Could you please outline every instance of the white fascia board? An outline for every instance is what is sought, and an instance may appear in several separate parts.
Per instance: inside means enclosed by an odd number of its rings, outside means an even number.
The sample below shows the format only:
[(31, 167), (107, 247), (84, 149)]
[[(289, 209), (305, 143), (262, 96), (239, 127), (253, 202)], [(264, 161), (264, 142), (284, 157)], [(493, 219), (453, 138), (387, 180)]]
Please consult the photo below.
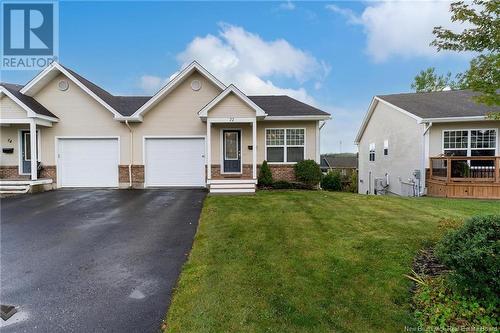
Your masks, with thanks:
[(63, 74), (75, 84), (93, 98), (105, 108), (112, 113), (116, 118), (123, 117), (120, 113), (113, 108), (84, 85), (76, 78), (60, 65), (56, 62), (53, 62), (50, 66), (45, 69), (24, 87), (19, 91), (22, 93), (31, 96), (30, 93), (33, 91), (37, 91), (41, 89), (36, 89), (37, 85), (42, 84), (42, 88), (47, 82), (43, 84), (43, 79), (49, 75), (53, 74), (53, 71), (57, 71)]
[(226, 86), (201, 65), (195, 61), (194, 61), (185, 68), (176, 76), (171, 80), (150, 99), (134, 113), (131, 117), (135, 117), (140, 116), (144, 113), (148, 111), (158, 102), (165, 97), (172, 91), (181, 83), (191, 74), (196, 70), (215, 85), (222, 91), (227, 88)]
[(468, 116), (464, 117), (456, 117), (436, 118), (425, 118), (421, 119), (420, 123), (441, 123), (458, 122), (479, 121), (486, 121), (491, 120), (493, 119), (489, 119), (485, 116)]
[(368, 109), (364, 117), (357, 135), (354, 142), (357, 145), (360, 141), (366, 127), (377, 104), (379, 100), (374, 97), (371, 101)]
[(414, 119), (418, 122), (421, 122), (422, 118), (415, 115), (393, 104), (382, 99), (377, 96), (375, 96), (375, 99), (387, 105), (404, 114)]
[(317, 121), (320, 120), (329, 120), (333, 118), (329, 115), (328, 116), (324, 115), (302, 115), (300, 116), (267, 116), (262, 120), (267, 121), (294, 121), (313, 120)]
[(208, 112), (227, 96), (231, 93), (234, 93), (241, 100), (256, 112), (256, 117), (264, 117), (267, 115), (264, 110), (263, 110), (257, 105), (252, 101), (235, 86), (232, 84), (222, 92), (204, 107), (198, 112), (200, 118), (204, 118), (208, 117)]
[(24, 110), (27, 112), (27, 117), (29, 118), (33, 118), (50, 121), (51, 122), (57, 122), (60, 120), (59, 119), (49, 116), (39, 114), (30, 108), (20, 100), (7, 89), (5, 87), (1, 86), (0, 85), (0, 90), (2, 94), (4, 94), (11, 99), (19, 106)]
[(35, 88), (41, 80), (43, 80), (48, 75), (52, 73), (55, 68), (56, 62), (53, 62), (47, 67), (43, 70), (25, 85), (20, 91), (20, 93), (30, 96), (32, 91), (36, 90)]

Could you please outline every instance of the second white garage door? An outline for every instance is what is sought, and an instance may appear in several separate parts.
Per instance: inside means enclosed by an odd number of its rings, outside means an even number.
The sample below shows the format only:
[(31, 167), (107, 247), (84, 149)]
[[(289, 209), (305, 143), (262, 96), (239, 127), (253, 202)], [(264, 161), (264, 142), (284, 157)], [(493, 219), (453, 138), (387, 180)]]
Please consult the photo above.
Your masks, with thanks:
[(204, 138), (145, 138), (145, 185), (150, 187), (159, 186), (186, 186), (201, 187), (205, 186), (205, 142)]
[(119, 142), (117, 138), (58, 138), (58, 158), (57, 175), (59, 187), (118, 187)]

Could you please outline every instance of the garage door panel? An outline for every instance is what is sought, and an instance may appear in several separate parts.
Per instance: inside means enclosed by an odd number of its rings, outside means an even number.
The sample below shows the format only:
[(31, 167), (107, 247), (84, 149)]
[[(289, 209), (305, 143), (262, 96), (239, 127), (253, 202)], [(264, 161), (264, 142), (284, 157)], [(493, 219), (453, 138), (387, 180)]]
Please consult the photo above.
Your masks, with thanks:
[(201, 138), (181, 138), (177, 139), (173, 138), (147, 138), (145, 142), (145, 159), (146, 163), (145, 168), (146, 186), (205, 186), (205, 141)]
[(59, 139), (59, 161), (58, 172), (60, 185), (63, 187), (118, 187), (119, 144), (117, 139)]

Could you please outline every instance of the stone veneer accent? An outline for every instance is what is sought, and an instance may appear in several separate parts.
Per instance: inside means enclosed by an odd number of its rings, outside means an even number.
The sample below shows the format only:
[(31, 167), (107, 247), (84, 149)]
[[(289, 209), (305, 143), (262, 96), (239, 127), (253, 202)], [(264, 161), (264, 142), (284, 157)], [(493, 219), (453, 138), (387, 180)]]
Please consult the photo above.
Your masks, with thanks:
[[(144, 185), (144, 165), (132, 165), (132, 186), (135, 187), (143, 187)], [(119, 165), (119, 183), (128, 184), (129, 182), (129, 172), (128, 165)]]
[(211, 168), (212, 174), (212, 179), (230, 179), (234, 178), (243, 179), (252, 179), (252, 164), (243, 164), (242, 174), (221, 174), (221, 166), (218, 164), (212, 164)]
[[(276, 165), (268, 164), (272, 173), (274, 181), (282, 180), (291, 182), (296, 180), (295, 174), (294, 165)], [(244, 179), (252, 179), (252, 164), (243, 164), (243, 171), (242, 175), (229, 174), (225, 175), (220, 173), (220, 169), (221, 169), (219, 164), (214, 164), (211, 166), (212, 172), (212, 179), (229, 179), (233, 178)], [(261, 165), (257, 165), (257, 178), (259, 173)]]
[(42, 168), (39, 178), (48, 178), (52, 179), (54, 184), (58, 183), (57, 182), (57, 177), (56, 166), (47, 166), (43, 165)]
[[(273, 176), (273, 180), (276, 181), (286, 181), (291, 182), (296, 181), (296, 178), (295, 174), (294, 165), (280, 164), (268, 164), (269, 167)], [(261, 165), (258, 165), (258, 172), (259, 174), (260, 170)]]
[(18, 166), (0, 166), (0, 179), (23, 180), (30, 179), (30, 175), (19, 175), (18, 170)]
[[(18, 166), (0, 166), (0, 179), (19, 180), (27, 180), (31, 179), (30, 175), (20, 175), (18, 172)], [(43, 178), (44, 179), (52, 179), (54, 184), (56, 181), (56, 166), (47, 166), (43, 165), (40, 173), (38, 177), (39, 179)]]

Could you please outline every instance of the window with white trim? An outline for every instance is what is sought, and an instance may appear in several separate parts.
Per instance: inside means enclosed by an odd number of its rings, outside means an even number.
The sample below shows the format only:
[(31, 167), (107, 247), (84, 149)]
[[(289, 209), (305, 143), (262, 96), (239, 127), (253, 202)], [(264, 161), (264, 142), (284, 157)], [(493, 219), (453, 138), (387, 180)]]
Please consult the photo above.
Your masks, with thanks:
[(376, 147), (375, 143), (370, 143), (369, 146), (369, 161), (375, 161), (375, 151)]
[(447, 156), (495, 156), (497, 145), (497, 129), (474, 129), (472, 130), (447, 130), (443, 131), (443, 153)]
[(292, 163), (304, 160), (305, 152), (305, 129), (289, 128), (291, 129), (276, 128), (278, 129), (266, 129), (266, 160), (271, 163), (285, 163), (283, 162)]
[(384, 140), (384, 147), (383, 152), (384, 156), (387, 156), (389, 152), (389, 142), (388, 140)]

